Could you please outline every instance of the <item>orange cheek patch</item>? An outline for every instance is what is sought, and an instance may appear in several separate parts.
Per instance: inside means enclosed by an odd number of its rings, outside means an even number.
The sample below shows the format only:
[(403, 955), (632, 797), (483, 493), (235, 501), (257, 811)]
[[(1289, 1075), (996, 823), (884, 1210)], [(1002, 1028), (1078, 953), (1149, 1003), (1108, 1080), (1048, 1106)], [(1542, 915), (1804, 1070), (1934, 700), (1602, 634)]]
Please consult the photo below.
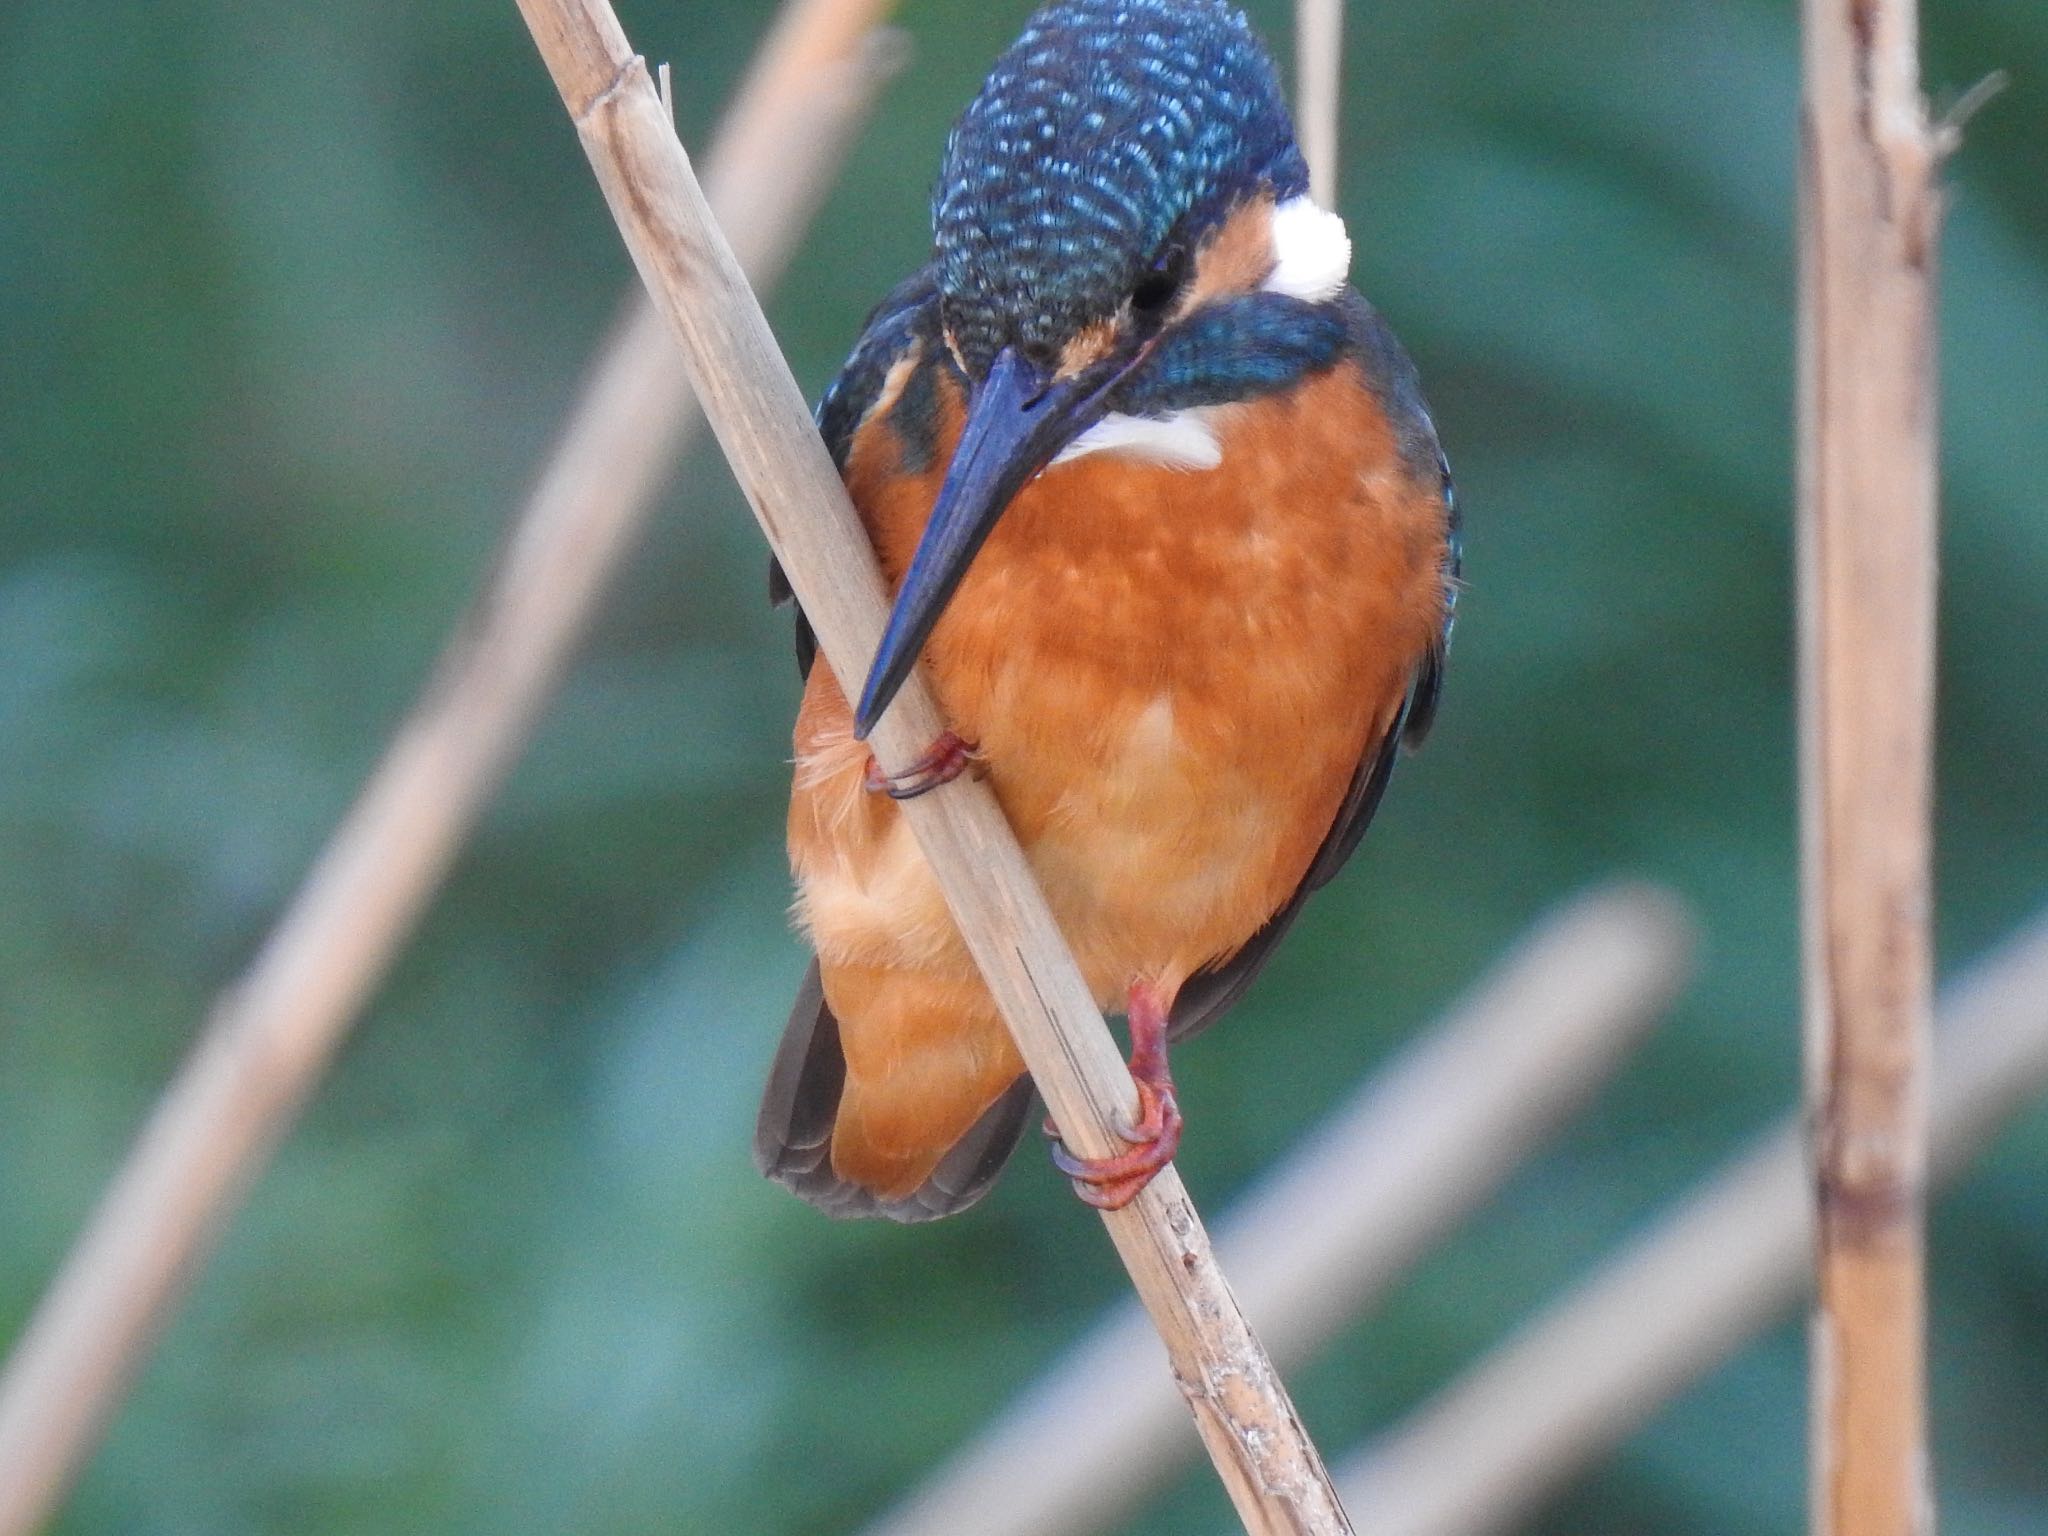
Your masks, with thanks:
[(1087, 327), (1071, 339), (1061, 351), (1059, 377), (1069, 378), (1109, 356), (1115, 345), (1118, 332), (1114, 321), (1101, 321)]
[(1265, 281), (1275, 264), (1272, 230), (1273, 202), (1268, 196), (1240, 205), (1197, 254), (1195, 274), (1176, 312), (1176, 320), (1217, 299), (1253, 291)]

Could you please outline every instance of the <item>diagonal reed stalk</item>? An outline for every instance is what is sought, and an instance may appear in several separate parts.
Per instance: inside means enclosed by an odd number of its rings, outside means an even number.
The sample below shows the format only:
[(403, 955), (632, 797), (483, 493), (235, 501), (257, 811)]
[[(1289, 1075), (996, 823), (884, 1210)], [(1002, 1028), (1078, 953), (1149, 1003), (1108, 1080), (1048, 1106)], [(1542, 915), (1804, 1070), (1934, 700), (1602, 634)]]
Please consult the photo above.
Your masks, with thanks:
[[(1402, 1422), (1337, 1469), (1347, 1496), (1375, 1512), (1374, 1536), (1491, 1536), (1522, 1527), (1539, 1504), (1640, 1428), (1660, 1407), (1789, 1312), (1813, 1281), (1814, 1252), (1808, 1164), (1799, 1123), (1790, 1118), (1757, 1138), (1590, 1274)], [(1943, 1183), (1956, 1178), (2013, 1115), (2048, 1094), (2048, 912), (2043, 912), (1944, 987), (1931, 1082), (1931, 1172)]]
[[(166, 1320), (399, 948), (553, 689), (596, 601), (694, 422), (683, 374), (661, 321), (637, 298), (592, 371), (584, 396), (512, 532), (490, 581), (445, 653), (428, 687), (246, 974), (220, 997), (192, 1054), (173, 1081), (30, 1320), (0, 1376), (0, 1536), (26, 1536), (40, 1526), (77, 1472)], [(765, 283), (781, 268), (883, 75), (873, 30), (889, 0), (792, 0), (721, 129), (709, 179), (740, 251)]]
[[(675, 331), (708, 418), (836, 674), (862, 676), (883, 631), (887, 601), (871, 548), (761, 313), (707, 207), (648, 75), (605, 0), (520, 0), (520, 8), (572, 118), (643, 281)], [(1236, 1303), (1176, 1171), (1169, 1167), (1128, 1207), (1103, 1220), (1167, 1349), (1176, 1378), (1243, 1524), (1254, 1533), (1343, 1533), (1351, 1528), (1277, 1373)], [(1134, 1104), (1134, 1085), (990, 791), (966, 776), (937, 792), (905, 803), (905, 814), (1040, 1091), (1075, 1152), (1098, 1158), (1122, 1149), (1111, 1124)], [(875, 731), (872, 744), (884, 769), (902, 769), (940, 735), (944, 725), (928, 687), (915, 675)]]
[(1936, 257), (1941, 211), (1938, 177), (1947, 135), (1931, 128), (1920, 93), (1915, 0), (1804, 0), (1798, 505), (1801, 788), (1807, 1095), (1817, 1202), (1818, 1293), (1811, 1333), (1811, 1528), (1816, 1536), (1926, 1536), (1934, 1520), (1927, 1444), (1924, 1219), (1931, 998), (1931, 825), (1937, 501)]

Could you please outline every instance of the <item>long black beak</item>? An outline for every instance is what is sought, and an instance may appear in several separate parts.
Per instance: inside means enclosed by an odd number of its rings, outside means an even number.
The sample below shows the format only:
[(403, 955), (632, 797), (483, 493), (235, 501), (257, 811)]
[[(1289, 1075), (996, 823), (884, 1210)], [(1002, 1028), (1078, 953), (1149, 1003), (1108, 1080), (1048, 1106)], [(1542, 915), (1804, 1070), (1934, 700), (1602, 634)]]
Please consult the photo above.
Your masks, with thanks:
[(900, 688), (969, 566), (1013, 498), (1033, 476), (1104, 413), (1107, 384), (1100, 376), (1058, 380), (1008, 347), (998, 355), (984, 380), (972, 390), (965, 427), (925, 530), (900, 589), (855, 715), (855, 737), (865, 738)]

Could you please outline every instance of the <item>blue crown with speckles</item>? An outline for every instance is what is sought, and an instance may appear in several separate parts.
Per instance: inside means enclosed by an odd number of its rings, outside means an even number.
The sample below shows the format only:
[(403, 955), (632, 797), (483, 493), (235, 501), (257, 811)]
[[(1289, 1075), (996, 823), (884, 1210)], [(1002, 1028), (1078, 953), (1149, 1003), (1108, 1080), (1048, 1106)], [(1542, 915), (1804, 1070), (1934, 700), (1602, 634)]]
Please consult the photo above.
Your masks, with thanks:
[(1222, 0), (1059, 0), (1039, 11), (998, 62), (950, 135), (934, 204), (934, 246), (946, 323), (969, 368), (978, 375), (1005, 344), (1050, 354), (1082, 327), (1113, 312), (1170, 241), (1191, 244), (1242, 196), (1264, 183), (1284, 198), (1306, 189), (1307, 178), (1272, 63), (1242, 13)]

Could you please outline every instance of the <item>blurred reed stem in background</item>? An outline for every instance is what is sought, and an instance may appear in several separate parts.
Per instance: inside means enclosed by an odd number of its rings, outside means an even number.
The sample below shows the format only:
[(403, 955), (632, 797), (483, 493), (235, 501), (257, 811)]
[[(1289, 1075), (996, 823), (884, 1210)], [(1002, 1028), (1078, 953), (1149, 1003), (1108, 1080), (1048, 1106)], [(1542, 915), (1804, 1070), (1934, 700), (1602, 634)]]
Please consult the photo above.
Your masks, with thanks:
[[(166, 1092), (0, 1373), (0, 1536), (26, 1536), (40, 1526), (84, 1460), (171, 1312), (414, 926), (484, 804), (531, 731), (589, 617), (695, 421), (673, 348), (643, 300), (636, 298), (593, 367), (584, 395), (511, 533), (488, 584), (446, 650), (426, 690), (247, 973), (223, 993), (189, 1059)], [(738, 247), (765, 284), (779, 273), (886, 73), (872, 30), (889, 8), (885, 0), (792, 0), (735, 103), (712, 159), (711, 190), (731, 212)]]

